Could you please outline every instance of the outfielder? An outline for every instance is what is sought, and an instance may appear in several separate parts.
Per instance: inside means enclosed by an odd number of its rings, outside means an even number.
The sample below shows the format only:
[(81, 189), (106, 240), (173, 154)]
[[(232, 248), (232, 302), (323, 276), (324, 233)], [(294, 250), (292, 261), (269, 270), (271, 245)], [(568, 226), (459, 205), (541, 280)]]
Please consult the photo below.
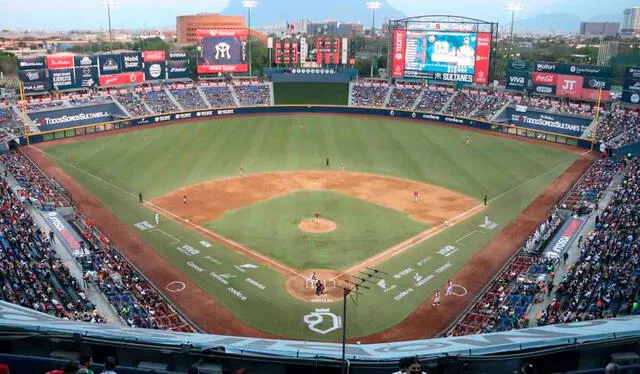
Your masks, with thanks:
[(343, 173), (345, 170), (345, 166), (343, 162), (340, 163), (340, 168)]
[(187, 204), (187, 194), (184, 194), (183, 197), (183, 204)]
[(240, 172), (240, 176), (243, 176), (244, 174), (244, 168), (242, 167), (241, 166), (239, 170)]

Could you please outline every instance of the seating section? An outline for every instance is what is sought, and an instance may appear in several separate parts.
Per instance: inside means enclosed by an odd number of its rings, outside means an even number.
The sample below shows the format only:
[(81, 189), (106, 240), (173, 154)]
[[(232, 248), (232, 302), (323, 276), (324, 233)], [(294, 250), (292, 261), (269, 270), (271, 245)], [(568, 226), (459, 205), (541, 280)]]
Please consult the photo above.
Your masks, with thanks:
[(401, 88), (395, 87), (392, 92), (389, 102), (387, 106), (391, 108), (407, 109), (411, 109), (414, 103), (418, 97), (421, 91), (420, 87), (412, 88)]
[(230, 89), (225, 85), (220, 86), (204, 86), (200, 88), (206, 96), (208, 100), (212, 107), (216, 108), (221, 107), (232, 107), (236, 106), (231, 93)]
[(156, 90), (144, 91), (138, 93), (139, 95), (155, 113), (167, 113), (174, 112), (178, 111), (178, 107), (173, 103), (166, 93), (164, 89), (154, 89)]
[(145, 107), (143, 102), (131, 92), (125, 93), (119, 93), (114, 95), (114, 97), (119, 103), (123, 105), (130, 114), (134, 117), (149, 115), (149, 111)]
[(457, 115), (458, 116), (468, 117), (478, 108), (483, 104), (487, 96), (474, 92), (463, 91), (459, 91), (445, 111), (445, 114)]
[(352, 102), (354, 106), (359, 106), (382, 107), (385, 101), (388, 92), (389, 86), (385, 84), (383, 85), (376, 85), (354, 84), (352, 91)]
[(566, 275), (559, 284), (555, 293), (556, 297), (536, 318), (539, 325), (544, 325), (589, 320), (633, 314), (640, 314), (638, 306), (639, 294), (640, 255), (638, 251), (640, 244), (638, 233), (640, 214), (640, 171), (640, 163), (636, 160), (627, 164), (623, 180), (617, 187), (609, 204), (596, 218), (595, 229), (583, 239), (578, 262), (569, 268)]
[(489, 120), (501, 109), (510, 101), (508, 97), (503, 95), (491, 95), (486, 97), (486, 99), (478, 108), (472, 117), (479, 118)]
[(604, 115), (601, 122), (597, 125), (596, 139), (604, 142), (611, 146), (617, 146), (625, 144), (630, 144), (640, 140), (640, 117), (637, 112), (617, 110)]
[(443, 107), (453, 94), (453, 93), (448, 91), (432, 90), (428, 89), (424, 91), (423, 95), (417, 105), (415, 109), (430, 112), (434, 112), (438, 113), (442, 111)]
[(580, 182), (575, 186), (565, 200), (566, 207), (581, 215), (590, 213), (595, 207), (607, 187), (610, 183), (614, 175), (620, 171), (621, 163), (613, 159), (601, 159), (596, 162), (582, 178)]
[[(0, 226), (2, 230), (0, 234), (0, 299), (61, 318), (97, 323), (106, 321), (95, 309), (67, 268), (51, 247), (46, 233), (42, 232), (4, 178), (0, 178)], [(2, 160), (7, 165), (7, 159)]]
[(253, 84), (251, 85), (238, 85), (234, 86), (235, 91), (238, 98), (241, 106), (271, 105), (270, 88), (267, 84)]
[(195, 109), (204, 109), (208, 107), (200, 95), (196, 87), (192, 87), (190, 88), (180, 88), (172, 89), (171, 93), (182, 107), (186, 110)]
[(0, 105), (0, 129), (7, 133), (15, 135), (21, 135), (24, 131), (22, 122), (19, 117), (15, 112), (10, 106), (6, 106)]
[(7, 169), (22, 188), (21, 193), (22, 200), (28, 200), (32, 202), (40, 208), (46, 210), (52, 210), (56, 208), (70, 206), (69, 202), (62, 194), (26, 157), (18, 153), (9, 153), (1, 156), (2, 161)]

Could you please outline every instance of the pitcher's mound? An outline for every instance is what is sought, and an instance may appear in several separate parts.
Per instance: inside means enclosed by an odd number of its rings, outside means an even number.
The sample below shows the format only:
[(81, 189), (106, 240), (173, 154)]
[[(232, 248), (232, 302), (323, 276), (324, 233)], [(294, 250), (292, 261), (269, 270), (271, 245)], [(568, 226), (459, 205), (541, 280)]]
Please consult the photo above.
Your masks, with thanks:
[(320, 218), (318, 219), (313, 218), (311, 219), (306, 219), (299, 223), (298, 227), (301, 231), (309, 233), (327, 233), (333, 231), (337, 228), (337, 224), (330, 220)]

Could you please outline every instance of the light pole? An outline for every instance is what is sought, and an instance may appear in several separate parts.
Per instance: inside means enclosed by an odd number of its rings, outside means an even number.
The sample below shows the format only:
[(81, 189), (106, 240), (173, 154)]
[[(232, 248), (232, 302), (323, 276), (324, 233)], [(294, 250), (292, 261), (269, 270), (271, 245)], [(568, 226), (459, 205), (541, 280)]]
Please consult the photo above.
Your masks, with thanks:
[(113, 6), (117, 5), (117, 0), (103, 0), (103, 3), (107, 6), (108, 16), (109, 39), (109, 40), (112, 45), (113, 42), (113, 38), (111, 20), (111, 6)]
[(248, 14), (248, 43), (249, 49), (248, 47), (249, 63), (249, 75), (252, 76), (252, 58), (251, 25), (251, 9), (257, 7), (258, 1), (256, 0), (242, 0), (242, 6), (247, 8)]
[(376, 9), (379, 9), (382, 5), (382, 3), (378, 1), (371, 1), (366, 3), (367, 7), (367, 8), (372, 10), (372, 17), (371, 40), (371, 68), (370, 75), (373, 79), (374, 73), (374, 47), (375, 25), (375, 13)]
[(510, 38), (510, 49), (509, 53), (510, 57), (513, 52), (514, 40), (514, 26), (515, 12), (523, 9), (523, 4), (519, 2), (515, 1), (509, 1), (505, 6), (505, 10), (511, 11), (511, 15)]

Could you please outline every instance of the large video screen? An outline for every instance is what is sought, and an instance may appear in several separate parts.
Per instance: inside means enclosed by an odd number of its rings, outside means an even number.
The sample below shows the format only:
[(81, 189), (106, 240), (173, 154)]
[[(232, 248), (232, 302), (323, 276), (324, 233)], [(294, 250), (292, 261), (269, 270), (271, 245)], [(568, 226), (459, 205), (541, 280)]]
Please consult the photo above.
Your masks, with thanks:
[(476, 46), (476, 35), (472, 33), (446, 32), (420, 32), (408, 31), (406, 41), (406, 50), (405, 71), (407, 75), (415, 75), (419, 76), (425, 73), (447, 73), (474, 74)]
[(393, 46), (392, 76), (396, 78), (402, 78), (406, 77), (455, 82), (488, 84), (489, 59), (491, 48), (491, 33), (441, 30), (406, 30), (398, 29), (393, 31)]
[(201, 74), (231, 72), (248, 72), (248, 66), (247, 45), (248, 29), (228, 29), (226, 30), (197, 30), (196, 34), (198, 42), (197, 72)]

